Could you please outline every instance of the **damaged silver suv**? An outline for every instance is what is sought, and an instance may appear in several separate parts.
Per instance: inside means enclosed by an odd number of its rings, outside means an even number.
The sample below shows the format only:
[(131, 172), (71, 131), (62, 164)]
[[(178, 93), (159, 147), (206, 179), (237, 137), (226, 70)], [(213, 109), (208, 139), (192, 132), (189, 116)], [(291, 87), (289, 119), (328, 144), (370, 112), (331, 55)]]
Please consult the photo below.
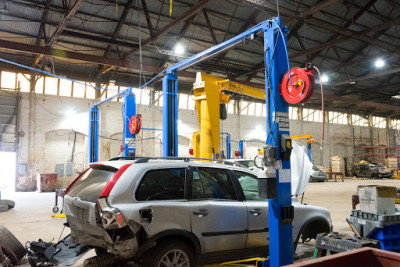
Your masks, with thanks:
[[(246, 169), (222, 164), (177, 159), (169, 160), (147, 158), (133, 161), (126, 160), (110, 161), (93, 164), (72, 182), (66, 191), (64, 209), (74, 242), (101, 248), (127, 261), (132, 260), (146, 267), (179, 266), (193, 267), (198, 264), (213, 263), (253, 256), (266, 256), (268, 252), (268, 201), (258, 197), (258, 182), (255, 173)], [(324, 208), (300, 204), (293, 198), (295, 214), (293, 226), (293, 237), (296, 245), (300, 239), (304, 242), (316, 237), (318, 233), (331, 231), (331, 223), (329, 211)]]

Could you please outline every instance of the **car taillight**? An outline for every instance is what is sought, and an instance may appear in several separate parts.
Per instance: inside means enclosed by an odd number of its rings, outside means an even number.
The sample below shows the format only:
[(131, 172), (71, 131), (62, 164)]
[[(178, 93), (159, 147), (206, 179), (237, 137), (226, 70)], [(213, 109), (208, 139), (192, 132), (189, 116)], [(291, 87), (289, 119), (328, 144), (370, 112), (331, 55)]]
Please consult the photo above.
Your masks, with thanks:
[(69, 185), (66, 189), (64, 195), (68, 194), (67, 193), (75, 182), (91, 168), (87, 168), (87, 169), (80, 173)]
[(133, 164), (127, 164), (123, 166), (112, 176), (112, 177), (108, 183), (106, 185), (102, 191), (99, 197), (108, 197), (112, 189), (120, 177), (125, 171), (128, 168)]
[(120, 210), (116, 208), (111, 207), (108, 205), (107, 198), (103, 197), (98, 199), (97, 204), (100, 217), (102, 225), (106, 229), (121, 228), (125, 226), (125, 221), (123, 216)]

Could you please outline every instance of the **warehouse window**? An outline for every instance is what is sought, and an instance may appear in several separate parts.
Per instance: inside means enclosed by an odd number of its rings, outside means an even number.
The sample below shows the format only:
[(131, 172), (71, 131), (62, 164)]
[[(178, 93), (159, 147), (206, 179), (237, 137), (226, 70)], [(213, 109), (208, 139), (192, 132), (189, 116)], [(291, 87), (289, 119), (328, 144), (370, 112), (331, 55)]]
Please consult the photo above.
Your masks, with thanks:
[[(73, 90), (73, 97), (82, 98), (84, 98), (85, 92), (85, 85), (80, 83), (74, 83)], [(83, 81), (82, 83), (84, 83)]]
[(12, 72), (7, 72), (3, 71), (1, 74), (1, 87), (4, 88), (11, 89), (15, 89), (16, 87), (16, 73)]
[(382, 128), (386, 128), (386, 119), (382, 117), (377, 117), (373, 116), (372, 119), (372, 125), (373, 127)]
[(400, 120), (398, 119), (392, 119), (391, 121), (391, 125), (393, 129), (395, 129), (400, 130)]
[(58, 91), (58, 79), (50, 77), (45, 77), (45, 94), (50, 95), (57, 95)]
[(322, 112), (321, 110), (309, 109), (305, 109), (305, 108), (302, 110), (303, 120), (307, 121), (318, 122), (322, 122), (323, 116)]
[(352, 125), (357, 126), (368, 126), (368, 120), (358, 115), (353, 114), (351, 115), (352, 121)]
[(161, 107), (163, 106), (163, 93), (160, 91), (156, 91), (155, 94), (155, 105)]
[(72, 86), (72, 82), (68, 80), (62, 79), (60, 81), (60, 90), (59, 95), (62, 96), (66, 96), (70, 97), (71, 95)]
[(148, 90), (144, 89), (141, 89), (140, 92), (140, 102), (138, 102), (142, 105), (149, 105), (150, 102), (150, 98)]
[(91, 86), (96, 86), (96, 84), (94, 83), (87, 83), (86, 94), (86, 98), (89, 99), (95, 99), (96, 94), (96, 90), (98, 89), (96, 89)]
[(347, 114), (336, 112), (329, 112), (329, 123), (338, 124), (348, 124), (348, 121)]
[(240, 101), (240, 115), (248, 115), (248, 111), (249, 103), (248, 101), (242, 101), (244, 100)]
[(263, 105), (260, 103), (256, 103), (255, 106), (255, 116), (262, 116), (262, 111)]
[(30, 77), (32, 77), (28, 74), (17, 73), (17, 84), (19, 84), (22, 93), (23, 92), (29, 92), (30, 90)]
[(35, 89), (35, 93), (38, 94), (43, 94), (44, 92), (44, 77), (40, 77), (36, 82)]
[(300, 108), (293, 107), (289, 107), (289, 119), (293, 120), (297, 120), (299, 119), (298, 116), (298, 109)]

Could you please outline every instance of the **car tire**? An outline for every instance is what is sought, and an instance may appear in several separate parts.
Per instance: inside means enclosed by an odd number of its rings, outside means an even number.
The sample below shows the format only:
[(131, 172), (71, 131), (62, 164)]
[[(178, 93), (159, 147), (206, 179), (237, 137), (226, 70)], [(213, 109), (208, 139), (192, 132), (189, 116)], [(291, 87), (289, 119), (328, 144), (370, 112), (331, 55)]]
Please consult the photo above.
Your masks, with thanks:
[(5, 256), (9, 258), (14, 265), (19, 265), (21, 260), (24, 256), (26, 252), (25, 248), (24, 247), (16, 237), (7, 229), (4, 226), (0, 225), (0, 243), (1, 249)]
[(15, 207), (15, 201), (11, 200), (6, 200), (2, 199), (4, 200), (0, 200), (0, 205), (7, 205), (9, 210), (10, 209), (11, 209)]
[(83, 264), (83, 267), (103, 267), (116, 266), (120, 266), (120, 262), (118, 258), (114, 255), (110, 253), (104, 253), (99, 255), (86, 259)]
[[(143, 267), (170, 267), (177, 266), (178, 262), (182, 267), (195, 267), (196, 265), (195, 256), (193, 250), (185, 243), (181, 241), (177, 240), (163, 240), (143, 256)], [(167, 261), (167, 264), (160, 265), (163, 261)]]
[(4, 212), (9, 210), (8, 205), (0, 205), (0, 212)]

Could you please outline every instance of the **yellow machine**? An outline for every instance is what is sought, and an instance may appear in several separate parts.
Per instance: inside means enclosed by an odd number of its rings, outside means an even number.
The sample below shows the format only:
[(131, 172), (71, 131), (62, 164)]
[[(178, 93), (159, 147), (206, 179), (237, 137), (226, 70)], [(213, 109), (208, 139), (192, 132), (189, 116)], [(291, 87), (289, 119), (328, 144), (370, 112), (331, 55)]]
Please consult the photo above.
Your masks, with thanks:
[(221, 153), (220, 144), (220, 104), (227, 104), (230, 100), (229, 92), (237, 93), (265, 100), (265, 90), (241, 84), (203, 73), (198, 72), (196, 76), (196, 81), (193, 88), (200, 131), (193, 132), (192, 140), (194, 157), (203, 158), (220, 158)]

